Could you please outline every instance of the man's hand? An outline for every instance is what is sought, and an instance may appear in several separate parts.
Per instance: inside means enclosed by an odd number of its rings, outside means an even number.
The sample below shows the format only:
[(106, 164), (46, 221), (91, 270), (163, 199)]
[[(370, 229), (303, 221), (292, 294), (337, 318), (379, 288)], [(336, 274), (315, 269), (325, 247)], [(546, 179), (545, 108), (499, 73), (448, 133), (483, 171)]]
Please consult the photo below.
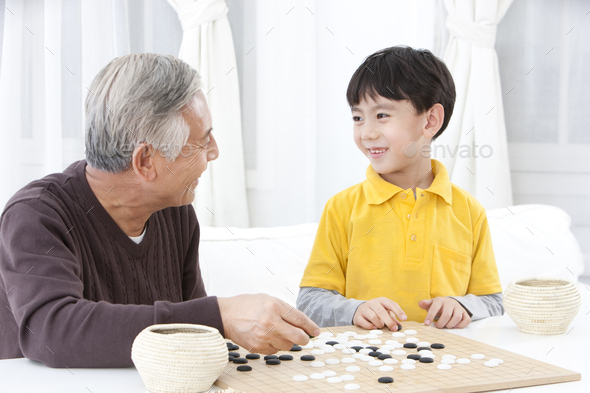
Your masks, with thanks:
[(429, 326), (437, 316), (439, 320), (434, 323), (435, 327), (439, 328), (465, 328), (471, 321), (469, 314), (461, 304), (455, 299), (448, 297), (435, 297), (437, 298), (419, 301), (419, 306), (423, 309), (429, 311), (423, 323), (427, 326)]
[(218, 298), (218, 302), (226, 337), (251, 352), (266, 354), (271, 354), (281, 350), (291, 350), (293, 343), (304, 345), (309, 342), (309, 336), (316, 336), (320, 334), (318, 326), (300, 311), (281, 300), (264, 294), (243, 295), (227, 298)]
[(400, 321), (404, 321), (408, 318), (396, 302), (384, 297), (380, 297), (362, 303), (357, 309), (353, 318), (354, 325), (367, 329), (379, 329), (386, 326), (393, 331), (398, 331), (398, 325), (402, 326)]

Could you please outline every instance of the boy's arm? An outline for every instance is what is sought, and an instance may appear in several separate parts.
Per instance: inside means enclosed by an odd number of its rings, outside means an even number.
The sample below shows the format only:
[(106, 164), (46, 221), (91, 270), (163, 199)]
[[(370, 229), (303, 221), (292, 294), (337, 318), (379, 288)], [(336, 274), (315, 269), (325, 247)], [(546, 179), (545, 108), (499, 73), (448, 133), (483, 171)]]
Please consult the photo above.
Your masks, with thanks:
[(493, 294), (477, 296), (475, 295), (469, 294), (465, 296), (457, 296), (452, 298), (459, 302), (464, 307), (471, 317), (471, 322), (493, 316), (501, 316), (504, 312), (503, 302), (502, 301), (503, 297), (501, 292)]
[(297, 300), (297, 308), (303, 312), (320, 327), (344, 326), (353, 325), (353, 318), (357, 309), (364, 301), (346, 298), (336, 291), (332, 291), (320, 288), (310, 287), (301, 287)]

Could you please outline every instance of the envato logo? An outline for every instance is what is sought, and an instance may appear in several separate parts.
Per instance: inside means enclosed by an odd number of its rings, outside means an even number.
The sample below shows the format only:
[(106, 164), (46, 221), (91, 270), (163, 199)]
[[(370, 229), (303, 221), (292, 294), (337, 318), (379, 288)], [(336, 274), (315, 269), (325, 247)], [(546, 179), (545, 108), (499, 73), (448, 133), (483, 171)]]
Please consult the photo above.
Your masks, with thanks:
[(447, 158), (447, 152), (449, 158), (454, 158), (458, 156), (460, 158), (490, 158), (493, 154), (493, 148), (489, 145), (477, 145), (473, 141), (471, 145), (467, 144), (455, 145), (452, 147), (449, 145), (435, 145), (434, 150), (430, 144), (424, 144), (419, 146), (414, 142), (412, 142), (403, 148), (404, 155), (409, 158), (414, 157), (418, 152), (424, 158)]

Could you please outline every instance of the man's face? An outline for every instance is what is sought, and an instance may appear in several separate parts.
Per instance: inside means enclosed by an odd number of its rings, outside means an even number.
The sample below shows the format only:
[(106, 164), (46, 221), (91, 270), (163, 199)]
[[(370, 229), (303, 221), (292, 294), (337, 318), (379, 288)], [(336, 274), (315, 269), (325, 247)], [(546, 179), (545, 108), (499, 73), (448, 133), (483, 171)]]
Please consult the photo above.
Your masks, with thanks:
[(211, 116), (204, 93), (200, 90), (193, 100), (183, 108), (183, 116), (190, 128), (190, 134), (186, 144), (174, 162), (169, 162), (158, 154), (157, 166), (159, 176), (164, 177), (159, 186), (161, 193), (171, 198), (167, 206), (179, 206), (193, 203), (195, 196), (195, 189), (202, 174), (207, 168), (207, 163), (217, 158), (219, 153), (216, 141), (212, 134), (212, 123)]
[(379, 96), (374, 101), (368, 94), (359, 104), (351, 108), (354, 124), (354, 139), (357, 146), (368, 158), (374, 170), (387, 180), (387, 175), (407, 168), (419, 155), (404, 155), (404, 148), (415, 148), (426, 142), (423, 137), (423, 129), (426, 122), (425, 116), (417, 115), (417, 111), (409, 100), (395, 101)]

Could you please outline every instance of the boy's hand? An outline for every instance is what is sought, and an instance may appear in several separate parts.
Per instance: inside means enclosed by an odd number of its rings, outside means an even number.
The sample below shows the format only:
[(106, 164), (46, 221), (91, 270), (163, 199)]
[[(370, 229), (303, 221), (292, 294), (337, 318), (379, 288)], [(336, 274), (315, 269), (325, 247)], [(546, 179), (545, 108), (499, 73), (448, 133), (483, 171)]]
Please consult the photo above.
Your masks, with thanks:
[(386, 326), (393, 331), (398, 331), (398, 325), (402, 326), (400, 321), (404, 321), (408, 318), (396, 302), (384, 297), (380, 297), (362, 303), (357, 309), (353, 318), (354, 325), (367, 329), (379, 329)]
[(469, 314), (461, 304), (455, 299), (448, 297), (435, 297), (437, 298), (419, 301), (419, 306), (423, 309), (428, 311), (424, 324), (428, 327), (434, 320), (438, 315), (438, 321), (434, 323), (435, 327), (439, 328), (465, 328), (471, 321)]

